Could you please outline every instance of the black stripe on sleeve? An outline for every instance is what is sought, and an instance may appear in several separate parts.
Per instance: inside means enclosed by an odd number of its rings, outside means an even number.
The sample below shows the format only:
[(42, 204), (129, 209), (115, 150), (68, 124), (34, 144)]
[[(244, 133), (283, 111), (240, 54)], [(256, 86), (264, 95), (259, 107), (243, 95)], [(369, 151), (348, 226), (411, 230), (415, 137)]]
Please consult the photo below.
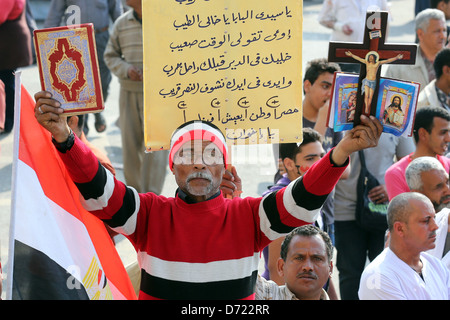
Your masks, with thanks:
[(98, 161), (98, 167), (97, 172), (93, 179), (86, 183), (75, 183), (78, 189), (83, 196), (85, 200), (96, 199), (103, 195), (107, 179), (106, 169)]
[(288, 233), (294, 229), (294, 227), (287, 226), (281, 222), (279, 212), (277, 208), (276, 197), (277, 192), (273, 192), (263, 199), (263, 206), (265, 213), (267, 217), (270, 222), (271, 227), (270, 228), (274, 231), (278, 233)]
[(135, 194), (133, 190), (127, 187), (123, 199), (122, 205), (118, 211), (113, 215), (112, 219), (106, 220), (102, 220), (106, 223), (113, 228), (124, 226), (126, 222), (132, 215), (136, 211), (136, 207)]
[(292, 195), (297, 206), (302, 207), (309, 211), (318, 209), (323, 205), (327, 198), (329, 194), (321, 195), (316, 195), (307, 191), (303, 183), (302, 178), (299, 178), (294, 184), (292, 191)]

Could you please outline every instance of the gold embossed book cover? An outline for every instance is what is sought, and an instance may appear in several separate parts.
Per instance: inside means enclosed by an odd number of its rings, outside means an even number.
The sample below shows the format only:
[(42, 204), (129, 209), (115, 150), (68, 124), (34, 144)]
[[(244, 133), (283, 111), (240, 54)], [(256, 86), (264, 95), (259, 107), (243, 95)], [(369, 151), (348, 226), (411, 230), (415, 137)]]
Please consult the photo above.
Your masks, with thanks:
[(54, 98), (60, 102), (66, 115), (101, 112), (104, 108), (95, 42), (94, 28), (92, 23), (88, 23), (74, 26), (67, 26), (34, 30), (34, 37), (37, 62), (39, 69), (41, 86), (42, 90), (51, 92)]

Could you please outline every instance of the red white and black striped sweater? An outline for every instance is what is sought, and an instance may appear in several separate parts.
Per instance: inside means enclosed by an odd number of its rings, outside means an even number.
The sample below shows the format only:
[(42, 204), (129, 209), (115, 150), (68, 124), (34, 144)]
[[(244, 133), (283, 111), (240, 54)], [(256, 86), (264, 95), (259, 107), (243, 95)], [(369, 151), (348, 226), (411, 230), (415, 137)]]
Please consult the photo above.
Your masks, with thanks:
[(237, 198), (230, 200), (220, 196), (200, 203), (188, 204), (179, 197), (169, 198), (151, 193), (139, 194), (132, 188), (115, 179), (111, 173), (100, 165), (95, 156), (77, 137), (74, 146), (65, 153), (60, 155), (84, 199), (84, 207), (119, 232), (127, 236), (136, 248), (142, 276), (139, 299), (253, 299), (260, 255), (260, 251), (273, 240), (284, 235), (298, 226), (314, 222), (324, 201), (337, 182), (345, 168), (332, 165), (329, 153), (308, 170), (306, 174), (283, 189), (262, 198)]

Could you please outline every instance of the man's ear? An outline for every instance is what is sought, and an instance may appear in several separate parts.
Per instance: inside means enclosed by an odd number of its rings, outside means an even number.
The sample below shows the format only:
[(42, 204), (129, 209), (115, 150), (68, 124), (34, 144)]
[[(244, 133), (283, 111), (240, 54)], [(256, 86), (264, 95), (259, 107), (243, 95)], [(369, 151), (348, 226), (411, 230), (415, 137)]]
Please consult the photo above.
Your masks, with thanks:
[(310, 89), (312, 85), (312, 84), (309, 80), (305, 80), (303, 83), (303, 87), (305, 94), (309, 93)]
[[(444, 65), (443, 68), (443, 75), (448, 75), (446, 76), (450, 75), (450, 66)], [(450, 6), (450, 3), (449, 4)], [(449, 36), (450, 38), (450, 35)]]
[(286, 171), (290, 171), (295, 170), (295, 164), (293, 160), (289, 158), (284, 158), (282, 161), (284, 166), (286, 170)]
[(280, 257), (277, 261), (277, 271), (280, 277), (284, 277), (284, 267), (285, 261), (281, 258)]
[(429, 133), (425, 128), (419, 128), (418, 131), (418, 135), (419, 141), (422, 141), (428, 137)]
[(405, 229), (405, 225), (404, 223), (400, 221), (395, 221), (393, 227), (393, 232), (400, 236), (403, 236)]
[(422, 29), (418, 29), (417, 32), (417, 37), (419, 41), (423, 40), (424, 32)]

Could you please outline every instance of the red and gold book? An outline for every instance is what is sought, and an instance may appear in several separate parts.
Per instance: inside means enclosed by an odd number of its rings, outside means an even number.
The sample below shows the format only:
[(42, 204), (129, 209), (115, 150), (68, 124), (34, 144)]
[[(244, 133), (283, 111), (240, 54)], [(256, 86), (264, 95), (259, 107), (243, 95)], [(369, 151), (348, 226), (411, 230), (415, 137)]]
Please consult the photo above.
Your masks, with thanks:
[(39, 69), (41, 86), (42, 90), (51, 92), (54, 98), (60, 102), (66, 115), (101, 112), (104, 108), (98, 64), (93, 23), (88, 23), (74, 26), (67, 26), (34, 30), (34, 37), (37, 61)]

